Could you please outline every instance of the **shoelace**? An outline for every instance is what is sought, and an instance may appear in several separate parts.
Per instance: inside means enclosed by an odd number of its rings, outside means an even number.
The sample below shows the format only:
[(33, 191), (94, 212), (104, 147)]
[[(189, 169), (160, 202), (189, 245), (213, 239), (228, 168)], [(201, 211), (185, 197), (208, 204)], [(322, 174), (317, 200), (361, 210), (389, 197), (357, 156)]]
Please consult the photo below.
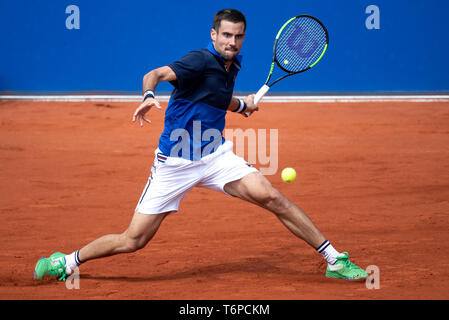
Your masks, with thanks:
[(342, 253), (346, 255), (342, 257), (338, 257), (337, 259), (343, 262), (345, 267), (346, 268), (351, 270), (354, 269), (360, 269), (357, 265), (353, 264), (349, 259), (349, 254), (346, 252), (344, 252)]
[[(63, 263), (59, 259), (59, 266), (62, 270), (62, 274), (60, 278), (57, 279), (60, 281), (64, 281), (66, 280), (66, 276), (65, 267)], [(56, 274), (55, 275), (57, 276), (59, 272), (58, 273), (58, 269), (55, 270)]]
[(346, 255), (342, 257), (338, 257), (337, 259), (343, 262), (344, 266), (347, 270), (353, 271), (351, 278), (353, 279), (357, 279), (361, 274), (361, 268), (354, 264), (349, 260), (349, 255), (346, 251), (342, 253)]

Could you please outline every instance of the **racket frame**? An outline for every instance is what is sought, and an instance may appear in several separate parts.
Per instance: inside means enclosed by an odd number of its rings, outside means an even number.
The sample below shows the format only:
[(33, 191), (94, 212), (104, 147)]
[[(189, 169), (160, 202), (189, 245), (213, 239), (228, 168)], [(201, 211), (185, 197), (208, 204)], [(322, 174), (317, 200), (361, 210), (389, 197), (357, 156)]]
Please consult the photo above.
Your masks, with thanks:
[[(258, 91), (255, 95), (254, 100), (254, 104), (258, 105), (258, 103), (274, 84), (290, 76), (304, 72), (310, 69), (314, 66), (320, 61), (327, 49), (329, 41), (329, 37), (327, 29), (321, 21), (314, 17), (310, 15), (298, 15), (293, 17), (286, 22), (284, 24), (277, 33), (273, 47), (273, 57), (269, 73), (267, 78), (264, 84)], [(326, 39), (326, 43), (323, 50), (321, 54), (315, 62), (308, 67), (302, 70), (296, 72), (292, 72), (285, 69), (279, 62), (276, 57), (276, 50), (279, 38), (282, 32), (286, 27), (290, 23), (294, 20), (303, 17), (312, 19), (320, 24), (323, 29), (325, 33)], [(288, 74), (280, 77), (274, 81), (268, 84), (271, 78), (275, 65)], [(244, 112), (248, 117), (251, 113), (249, 112)]]
[[(329, 41), (329, 37), (327, 29), (321, 21), (314, 17), (310, 15), (298, 15), (291, 18), (282, 26), (277, 34), (273, 48), (273, 58), (268, 77), (264, 84), (271, 87), (278, 82), (292, 75), (298, 74), (306, 71), (310, 69), (314, 66), (320, 61), (327, 49)], [(279, 62), (276, 57), (276, 50), (279, 38), (282, 32), (291, 21), (302, 17), (306, 17), (314, 20), (320, 24), (324, 31), (326, 36), (326, 43), (324, 49), (319, 57), (313, 64), (306, 68), (302, 70), (296, 72), (292, 72), (285, 69)], [(268, 83), (271, 78), (274, 68), (275, 64), (282, 70), (287, 73), (287, 74), (277, 79), (269, 84)]]

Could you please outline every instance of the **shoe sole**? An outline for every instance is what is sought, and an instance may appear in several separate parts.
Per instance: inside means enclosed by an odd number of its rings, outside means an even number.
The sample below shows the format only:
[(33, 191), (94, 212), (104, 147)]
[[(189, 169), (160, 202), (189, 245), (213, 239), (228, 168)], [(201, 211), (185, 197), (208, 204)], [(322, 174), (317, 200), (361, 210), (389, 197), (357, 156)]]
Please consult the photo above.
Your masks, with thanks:
[(361, 281), (365, 281), (367, 277), (363, 277), (355, 279), (343, 276), (337, 273), (333, 273), (327, 272), (326, 275), (327, 278), (336, 279), (340, 279), (348, 281), (356, 282)]

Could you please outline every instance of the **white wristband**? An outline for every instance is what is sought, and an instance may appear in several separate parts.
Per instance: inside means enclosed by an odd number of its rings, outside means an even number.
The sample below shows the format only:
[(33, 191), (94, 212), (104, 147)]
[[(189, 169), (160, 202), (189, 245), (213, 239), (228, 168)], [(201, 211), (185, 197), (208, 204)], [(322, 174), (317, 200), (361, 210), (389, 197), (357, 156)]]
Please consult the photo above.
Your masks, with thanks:
[(143, 97), (143, 101), (144, 101), (149, 97), (154, 98), (155, 96), (154, 91), (150, 90), (148, 90), (144, 92)]
[(238, 113), (239, 113), (243, 112), (246, 108), (245, 102), (241, 99), (237, 99), (239, 100), (239, 106), (237, 110), (234, 111)]

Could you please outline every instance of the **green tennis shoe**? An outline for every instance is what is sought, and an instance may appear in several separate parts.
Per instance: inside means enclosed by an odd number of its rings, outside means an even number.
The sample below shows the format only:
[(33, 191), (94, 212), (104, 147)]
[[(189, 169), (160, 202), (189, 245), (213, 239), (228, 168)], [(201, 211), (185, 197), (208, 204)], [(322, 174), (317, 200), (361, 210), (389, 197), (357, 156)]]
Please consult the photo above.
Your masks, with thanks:
[(48, 258), (42, 258), (37, 262), (34, 273), (34, 279), (40, 280), (47, 276), (54, 277), (58, 277), (58, 280), (62, 281), (66, 281), (66, 265), (65, 254), (57, 252), (53, 254)]
[(367, 272), (358, 266), (350, 262), (348, 252), (344, 252), (339, 256), (337, 258), (337, 262), (333, 265), (328, 264), (326, 272), (326, 277), (331, 278), (336, 278), (353, 281), (363, 280), (367, 278), (368, 276)]

